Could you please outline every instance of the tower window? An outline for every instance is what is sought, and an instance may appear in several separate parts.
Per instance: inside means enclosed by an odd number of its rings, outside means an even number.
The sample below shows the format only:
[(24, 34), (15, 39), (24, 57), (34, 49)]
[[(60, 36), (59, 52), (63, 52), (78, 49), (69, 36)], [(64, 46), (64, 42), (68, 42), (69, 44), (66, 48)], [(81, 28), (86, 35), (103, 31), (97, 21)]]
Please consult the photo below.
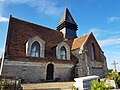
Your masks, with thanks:
[(33, 41), (31, 48), (31, 52), (30, 56), (35, 57), (40, 57), (40, 45), (36, 40), (34, 43)]
[(67, 56), (66, 51), (66, 50), (64, 46), (62, 46), (60, 50), (60, 59), (65, 60), (67, 59), (66, 56), (67, 58), (66, 54)]

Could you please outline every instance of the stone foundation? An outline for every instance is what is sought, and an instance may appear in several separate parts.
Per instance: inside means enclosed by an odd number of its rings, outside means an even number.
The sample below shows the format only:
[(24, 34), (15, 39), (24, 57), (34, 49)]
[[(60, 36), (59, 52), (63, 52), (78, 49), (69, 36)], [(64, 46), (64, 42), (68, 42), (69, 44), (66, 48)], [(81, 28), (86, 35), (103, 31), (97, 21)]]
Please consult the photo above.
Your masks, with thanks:
[[(42, 62), (43, 63), (39, 62), (29, 62), (15, 61), (11, 61), (5, 60), (3, 69), (2, 74), (4, 76), (9, 76), (17, 78), (21, 78), (23, 81), (28, 83), (29, 81), (29, 83), (32, 82), (41, 82), (46, 81), (47, 69), (47, 65), (51, 62), (46, 63)], [(66, 81), (72, 80), (73, 79), (72, 76), (72, 70), (74, 65), (72, 64), (61, 64), (52, 62), (52, 63), (54, 67), (53, 76), (53, 80)]]

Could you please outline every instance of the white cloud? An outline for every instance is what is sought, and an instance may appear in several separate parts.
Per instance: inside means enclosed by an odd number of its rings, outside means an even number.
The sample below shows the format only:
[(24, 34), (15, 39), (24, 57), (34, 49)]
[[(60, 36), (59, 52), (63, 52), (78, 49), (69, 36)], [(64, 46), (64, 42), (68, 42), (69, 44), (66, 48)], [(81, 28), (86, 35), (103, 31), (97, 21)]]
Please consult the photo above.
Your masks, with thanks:
[[(12, 4), (25, 4), (31, 6), (29, 7), (34, 7), (37, 11), (48, 15), (56, 15), (56, 16), (60, 15), (61, 12), (62, 14), (63, 9), (64, 8), (57, 5), (59, 3), (55, 0), (0, 0), (0, 8), (4, 9), (3, 8), (7, 5)], [(2, 11), (1, 9), (0, 11)]]
[[(100, 38), (103, 37), (114, 38), (118, 38), (120, 35), (120, 30), (113, 30), (109, 29), (110, 30), (105, 29), (93, 28), (92, 28), (88, 30), (90, 31), (88, 32), (93, 32), (94, 35), (96, 35), (94, 36), (98, 38), (99, 36)], [(113, 32), (114, 31), (114, 34)]]
[(114, 17), (109, 17), (107, 22), (109, 23), (116, 22), (120, 22), (120, 17), (112, 16)]
[(112, 38), (110, 39), (100, 40), (98, 41), (101, 46), (107, 46), (111, 45), (118, 44), (120, 43), (120, 38)]
[(89, 30), (91, 33), (92, 31), (95, 36), (96, 38), (97, 36), (96, 40), (99, 36), (100, 38), (99, 39), (102, 37), (108, 37), (108, 39), (100, 40), (98, 40), (98, 42), (100, 45), (101, 46), (106, 46), (118, 44), (119, 47), (120, 41), (120, 37), (117, 35), (120, 35), (120, 32), (115, 30), (112, 30), (116, 32), (112, 33), (114, 32), (110, 32), (110, 30), (100, 29), (96, 28), (92, 28)]
[(94, 32), (92, 33), (97, 37), (99, 37), (101, 35), (102, 31), (101, 29), (96, 28), (92, 28), (88, 31), (90, 32)]
[[(39, 11), (48, 15), (54, 15), (59, 16), (62, 11), (63, 11), (63, 7), (59, 7), (57, 6), (57, 2), (48, 0), (43, 0), (39, 1), (37, 3), (29, 2), (29, 5), (32, 7), (34, 7)], [(33, 0), (33, 1), (34, 1), (35, 0)]]
[(10, 19), (2, 16), (0, 16), (0, 22), (8, 22), (9, 20)]

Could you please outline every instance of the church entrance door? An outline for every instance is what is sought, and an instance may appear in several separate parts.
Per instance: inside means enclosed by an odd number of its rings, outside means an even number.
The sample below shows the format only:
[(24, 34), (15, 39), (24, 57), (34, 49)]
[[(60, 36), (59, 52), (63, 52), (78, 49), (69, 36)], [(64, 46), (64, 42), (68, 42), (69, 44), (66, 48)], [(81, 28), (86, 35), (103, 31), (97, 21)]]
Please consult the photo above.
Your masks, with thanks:
[(54, 68), (53, 64), (48, 64), (47, 69), (46, 81), (47, 80), (53, 80)]

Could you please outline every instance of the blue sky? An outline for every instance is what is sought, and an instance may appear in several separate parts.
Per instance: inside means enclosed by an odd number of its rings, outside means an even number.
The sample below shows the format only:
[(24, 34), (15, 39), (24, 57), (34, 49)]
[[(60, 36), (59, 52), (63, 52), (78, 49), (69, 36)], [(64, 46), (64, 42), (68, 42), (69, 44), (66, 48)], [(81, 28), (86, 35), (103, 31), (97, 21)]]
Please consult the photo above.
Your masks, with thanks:
[[(118, 61), (117, 70), (119, 70), (120, 72), (120, 9), (120, 0), (68, 0), (68, 5), (67, 5), (74, 19), (78, 25), (79, 30), (77, 32), (78, 37), (87, 33), (92, 32), (95, 36), (99, 43), (106, 56), (109, 69), (114, 67), (110, 64), (114, 61), (112, 60), (116, 60), (117, 63)], [(1, 55), (4, 45), (5, 38), (6, 34), (6, 31), (8, 27), (8, 22), (10, 14), (11, 15), (14, 17), (27, 21), (37, 24), (49, 27), (55, 29), (61, 18), (63, 14), (64, 10), (66, 6), (66, 0), (0, 0), (0, 45), (0, 55)]]

